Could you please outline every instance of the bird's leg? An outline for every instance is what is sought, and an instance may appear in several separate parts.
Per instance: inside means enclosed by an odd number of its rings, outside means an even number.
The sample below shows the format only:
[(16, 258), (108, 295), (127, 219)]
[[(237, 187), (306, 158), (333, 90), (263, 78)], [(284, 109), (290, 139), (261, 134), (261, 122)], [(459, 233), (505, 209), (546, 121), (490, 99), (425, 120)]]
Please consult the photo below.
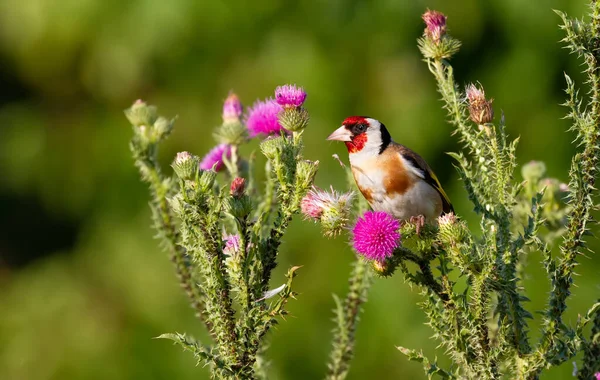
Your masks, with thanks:
[(424, 215), (419, 215), (415, 216), (411, 216), (409, 220), (409, 221), (415, 225), (416, 229), (416, 233), (419, 237), (421, 228), (425, 225), (425, 219)]

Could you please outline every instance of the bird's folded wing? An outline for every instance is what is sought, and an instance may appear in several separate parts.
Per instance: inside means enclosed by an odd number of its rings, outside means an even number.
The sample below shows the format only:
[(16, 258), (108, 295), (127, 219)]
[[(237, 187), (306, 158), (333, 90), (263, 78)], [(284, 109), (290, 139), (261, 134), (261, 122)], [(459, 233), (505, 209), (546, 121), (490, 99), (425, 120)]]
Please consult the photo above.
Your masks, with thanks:
[(422, 157), (404, 147), (403, 148), (400, 153), (405, 160), (409, 162), (412, 166), (410, 169), (438, 192), (442, 198), (443, 208), (443, 212), (446, 213), (455, 212), (449, 198), (443, 189), (437, 177)]

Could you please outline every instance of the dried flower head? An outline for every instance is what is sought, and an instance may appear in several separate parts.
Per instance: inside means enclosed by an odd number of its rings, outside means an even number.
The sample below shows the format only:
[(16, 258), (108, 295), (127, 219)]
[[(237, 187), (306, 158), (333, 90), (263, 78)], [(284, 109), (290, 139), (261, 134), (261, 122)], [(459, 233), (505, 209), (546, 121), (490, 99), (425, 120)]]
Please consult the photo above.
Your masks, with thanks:
[(469, 111), (471, 120), (479, 125), (481, 125), (492, 122), (494, 116), (494, 112), (492, 106), (493, 99), (488, 100), (485, 98), (485, 94), (483, 88), (479, 88), (473, 84), (469, 84), (466, 88), (466, 95), (469, 105)]
[(233, 256), (237, 254), (239, 252), (240, 248), (240, 239), (239, 235), (228, 235), (224, 237), (225, 244), (225, 248), (224, 246), (223, 253), (226, 255)]
[(354, 196), (354, 192), (340, 193), (331, 188), (331, 191), (324, 191), (314, 186), (301, 201), (301, 210), (307, 219), (312, 219), (316, 221), (320, 221), (325, 235), (329, 237), (335, 236), (342, 232), (349, 220), (352, 202)]
[(222, 117), (224, 123), (234, 123), (239, 122), (243, 112), (243, 106), (241, 102), (236, 94), (231, 92), (226, 99), (223, 106), (223, 112)]
[(284, 108), (297, 108), (302, 106), (307, 96), (307, 95), (303, 88), (295, 85), (284, 85), (276, 88), (275, 93), (275, 98), (277, 103)]
[(248, 111), (246, 118), (245, 123), (249, 131), (250, 137), (254, 137), (260, 134), (268, 135), (279, 134), (283, 127), (279, 124), (278, 114), (282, 111), (282, 107), (270, 98), (263, 101), (256, 101)]
[(215, 147), (204, 157), (200, 163), (200, 169), (207, 171), (213, 169), (214, 166), (215, 171), (220, 171), (223, 167), (223, 157), (229, 158), (231, 155), (231, 147), (226, 144), (220, 144)]
[(424, 32), (425, 36), (429, 37), (436, 43), (440, 41), (442, 37), (446, 34), (446, 17), (443, 13), (436, 11), (428, 10), (421, 16), (426, 25)]
[(320, 202), (318, 202), (316, 196), (312, 190), (301, 200), (301, 211), (307, 219), (319, 220), (323, 212), (323, 208)]
[(391, 215), (386, 212), (380, 211), (368, 211), (358, 220), (352, 231), (352, 240), (354, 249), (366, 258), (372, 260), (382, 261), (393, 255), (394, 250), (399, 246), (401, 237), (399, 232), (400, 222)]
[(236, 198), (239, 198), (243, 196), (245, 191), (245, 184), (246, 180), (245, 179), (240, 177), (236, 177), (232, 182), (230, 188), (230, 195)]
[(301, 210), (307, 219), (319, 220), (326, 208), (336, 207), (336, 205), (342, 204), (345, 206), (349, 205), (351, 198), (352, 200), (353, 193), (340, 194), (332, 188), (330, 192), (322, 190), (315, 186), (314, 186), (301, 201)]

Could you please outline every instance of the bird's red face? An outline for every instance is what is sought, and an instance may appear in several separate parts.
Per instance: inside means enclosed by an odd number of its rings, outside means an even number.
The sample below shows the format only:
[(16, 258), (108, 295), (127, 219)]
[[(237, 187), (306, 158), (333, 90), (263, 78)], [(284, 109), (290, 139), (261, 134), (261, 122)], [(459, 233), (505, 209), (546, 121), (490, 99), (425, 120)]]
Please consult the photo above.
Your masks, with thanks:
[(378, 154), (389, 143), (390, 139), (389, 134), (383, 125), (378, 120), (363, 116), (351, 116), (344, 120), (341, 127), (334, 131), (326, 140), (330, 140), (343, 141), (348, 149), (349, 154), (374, 152), (372, 154)]
[(370, 127), (369, 118), (361, 116), (352, 116), (347, 118), (343, 121), (342, 126), (332, 133), (327, 139), (330, 140), (344, 141), (349, 153), (356, 153), (362, 151), (368, 141), (368, 136), (367, 131)]

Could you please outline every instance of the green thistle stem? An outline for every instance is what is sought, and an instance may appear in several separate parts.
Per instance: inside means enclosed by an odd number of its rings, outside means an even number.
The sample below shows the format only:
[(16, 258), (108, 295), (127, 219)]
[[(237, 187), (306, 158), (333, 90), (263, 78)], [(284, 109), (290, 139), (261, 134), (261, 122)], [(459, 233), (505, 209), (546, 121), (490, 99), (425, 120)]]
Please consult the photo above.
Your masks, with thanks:
[(206, 319), (205, 310), (205, 295), (199, 287), (190, 267), (188, 257), (185, 248), (178, 244), (179, 238), (172, 213), (168, 205), (167, 196), (170, 192), (156, 159), (157, 149), (150, 146), (145, 153), (140, 152), (141, 148), (132, 142), (131, 148), (135, 158), (135, 164), (139, 169), (142, 178), (149, 184), (152, 202), (150, 203), (154, 224), (168, 253), (170, 261), (173, 263), (178, 280), (189, 299), (192, 307), (196, 311), (196, 315), (211, 331), (211, 326)]
[(352, 270), (349, 281), (349, 290), (343, 302), (335, 296), (336, 306), (335, 312), (337, 325), (334, 331), (333, 346), (330, 356), (329, 368), (326, 379), (331, 380), (340, 380), (346, 378), (348, 372), (350, 367), (350, 362), (354, 355), (355, 332), (358, 324), (361, 306), (367, 299), (368, 290), (372, 281), (372, 276), (370, 272), (369, 265), (367, 261), (357, 257)]

